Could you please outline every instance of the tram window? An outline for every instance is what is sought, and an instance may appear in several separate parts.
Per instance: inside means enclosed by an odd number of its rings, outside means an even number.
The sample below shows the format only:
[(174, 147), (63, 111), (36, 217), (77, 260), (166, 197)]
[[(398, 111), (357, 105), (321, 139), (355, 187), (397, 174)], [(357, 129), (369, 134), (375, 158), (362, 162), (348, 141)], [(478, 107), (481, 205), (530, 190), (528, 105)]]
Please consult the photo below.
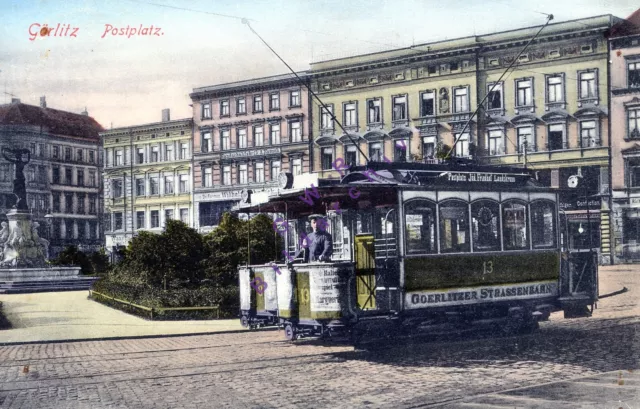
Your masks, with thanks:
[(369, 212), (358, 212), (356, 219), (356, 234), (369, 234), (373, 232), (373, 227), (372, 229), (373, 221), (373, 214)]
[(546, 201), (538, 201), (531, 204), (532, 243), (534, 249), (541, 248), (552, 248), (556, 247), (556, 226), (555, 207), (554, 203)]
[(448, 200), (440, 204), (440, 249), (441, 253), (450, 252), (469, 252), (469, 223), (468, 206), (466, 202), (455, 200)]
[(437, 253), (436, 238), (436, 208), (435, 203), (424, 200), (415, 200), (406, 204), (405, 209), (405, 220), (406, 244), (407, 254), (430, 253)]
[(511, 250), (528, 249), (527, 214), (527, 209), (526, 205), (519, 202), (509, 201), (503, 204), (503, 230), (504, 250)]
[(499, 205), (497, 202), (484, 200), (473, 203), (471, 206), (472, 221), (473, 247), (474, 251), (495, 251), (500, 250)]

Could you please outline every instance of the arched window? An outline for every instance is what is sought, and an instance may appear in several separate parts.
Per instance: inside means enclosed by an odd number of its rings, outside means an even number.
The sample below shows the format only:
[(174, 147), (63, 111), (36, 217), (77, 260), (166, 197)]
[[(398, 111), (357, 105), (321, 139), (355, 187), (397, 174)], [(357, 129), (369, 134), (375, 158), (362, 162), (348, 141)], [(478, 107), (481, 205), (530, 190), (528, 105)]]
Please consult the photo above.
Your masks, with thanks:
[(460, 200), (448, 200), (443, 202), (439, 205), (440, 227), (440, 253), (455, 252), (470, 252), (469, 241), (470, 243), (468, 204)]
[(531, 203), (531, 220), (532, 240), (533, 248), (536, 249), (555, 248), (557, 239), (556, 228), (556, 208), (554, 203), (550, 201), (541, 201), (543, 200)]
[(488, 200), (480, 200), (471, 204), (471, 211), (472, 223), (471, 221), (473, 240), (473, 251), (498, 251), (501, 249), (500, 238), (499, 213), (499, 205), (497, 202)]
[(511, 200), (503, 203), (502, 213), (503, 227), (503, 232), (504, 250), (521, 250), (529, 248), (528, 242), (527, 217), (527, 208), (525, 204), (520, 202)]
[(406, 249), (407, 254), (437, 253), (436, 236), (436, 207), (435, 203), (425, 200), (419, 199), (413, 200), (405, 204), (405, 215)]

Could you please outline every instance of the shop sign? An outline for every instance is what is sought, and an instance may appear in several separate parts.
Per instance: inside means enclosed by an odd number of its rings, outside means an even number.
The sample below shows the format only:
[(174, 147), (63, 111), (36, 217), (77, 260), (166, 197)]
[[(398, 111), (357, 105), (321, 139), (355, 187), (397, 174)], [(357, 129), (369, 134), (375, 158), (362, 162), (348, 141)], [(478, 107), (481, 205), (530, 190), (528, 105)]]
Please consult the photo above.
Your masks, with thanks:
[(631, 198), (630, 197), (629, 202), (630, 207), (640, 207), (640, 198)]
[(601, 198), (586, 197), (582, 197), (575, 195), (562, 195), (561, 193), (559, 204), (560, 209), (565, 211), (574, 210), (601, 210)]
[(227, 152), (221, 154), (221, 159), (228, 159), (245, 157), (262, 156), (273, 154), (277, 154), (281, 153), (281, 148), (277, 148), (256, 149), (243, 151)]
[(524, 178), (528, 178), (528, 176), (522, 175), (501, 174), (493, 173), (468, 173), (448, 172), (443, 178), (448, 182), (478, 183), (498, 183), (513, 184), (519, 182)]

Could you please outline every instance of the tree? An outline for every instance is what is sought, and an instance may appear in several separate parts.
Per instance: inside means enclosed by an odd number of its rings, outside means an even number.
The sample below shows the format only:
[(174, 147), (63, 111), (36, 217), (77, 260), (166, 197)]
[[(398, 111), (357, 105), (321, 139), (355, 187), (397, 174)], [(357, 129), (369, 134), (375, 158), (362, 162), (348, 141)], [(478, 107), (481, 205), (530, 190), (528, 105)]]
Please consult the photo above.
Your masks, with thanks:
[(265, 214), (258, 214), (243, 225), (241, 232), (241, 238), (244, 243), (248, 243), (250, 237), (250, 246), (251, 251), (250, 264), (263, 264), (277, 259), (283, 248), (283, 243), (280, 235), (276, 234), (273, 228), (273, 220)]
[(90, 260), (88, 256), (83, 252), (79, 250), (77, 246), (72, 245), (66, 247), (63, 251), (59, 253), (57, 257), (49, 261), (51, 265), (62, 265), (67, 266), (72, 265), (81, 267), (81, 274), (92, 274), (94, 271)]
[(241, 244), (247, 242), (242, 240), (242, 236), (241, 231), (245, 222), (228, 213), (224, 213), (219, 225), (210, 233), (204, 238), (208, 252), (208, 257), (205, 263), (205, 274), (207, 278), (211, 279), (221, 286), (232, 285), (237, 285), (237, 267), (241, 260), (246, 259), (246, 245)]

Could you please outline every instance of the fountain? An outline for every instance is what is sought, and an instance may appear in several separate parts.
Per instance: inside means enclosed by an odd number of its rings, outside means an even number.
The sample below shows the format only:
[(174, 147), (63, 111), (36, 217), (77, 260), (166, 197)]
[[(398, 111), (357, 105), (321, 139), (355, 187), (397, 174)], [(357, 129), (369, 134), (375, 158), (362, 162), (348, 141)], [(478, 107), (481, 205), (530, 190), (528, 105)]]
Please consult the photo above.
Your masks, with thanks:
[(24, 167), (30, 160), (30, 151), (26, 149), (11, 149), (4, 147), (1, 151), (3, 158), (15, 165), (15, 178), (13, 182), (13, 193), (18, 201), (7, 214), (8, 223), (3, 221), (0, 225), (0, 293), (9, 292), (47, 291), (65, 289), (86, 289), (94, 278), (79, 278), (80, 267), (60, 267), (47, 265), (49, 241), (38, 236), (38, 222), (32, 222), (26, 198), (26, 182), (24, 174)]

